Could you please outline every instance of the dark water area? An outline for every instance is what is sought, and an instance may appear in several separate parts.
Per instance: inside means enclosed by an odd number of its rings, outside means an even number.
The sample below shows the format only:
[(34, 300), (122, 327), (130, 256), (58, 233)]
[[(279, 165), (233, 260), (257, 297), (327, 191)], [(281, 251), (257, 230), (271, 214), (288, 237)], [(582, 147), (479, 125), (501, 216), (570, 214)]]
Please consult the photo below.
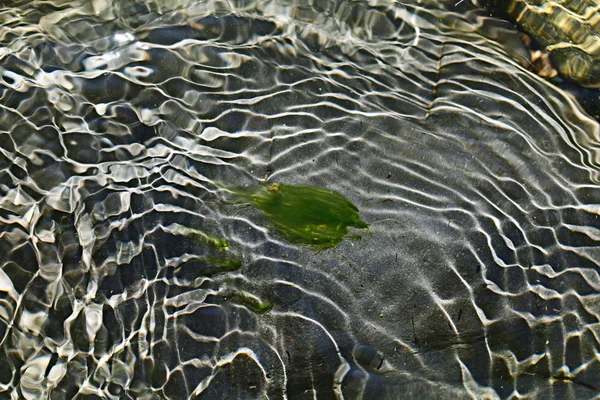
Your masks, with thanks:
[(600, 389), (600, 125), (568, 91), (526, 69), (527, 52), (514, 25), (478, 9), (435, 1), (340, 1), (37, 0), (0, 2), (0, 399), (500, 399), (517, 398), (562, 399), (594, 398)]

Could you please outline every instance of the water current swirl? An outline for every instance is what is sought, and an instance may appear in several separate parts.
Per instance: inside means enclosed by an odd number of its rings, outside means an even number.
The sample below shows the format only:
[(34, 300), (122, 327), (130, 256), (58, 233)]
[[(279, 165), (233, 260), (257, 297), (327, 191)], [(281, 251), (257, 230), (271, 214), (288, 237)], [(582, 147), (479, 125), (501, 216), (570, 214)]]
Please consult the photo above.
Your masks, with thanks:
[[(28, 0), (2, 2), (0, 21), (0, 397), (18, 399), (214, 399), (588, 398), (600, 392), (600, 126), (571, 98), (521, 66), (510, 54), (519, 53), (517, 36), (506, 23), (488, 18), (481, 11), (457, 12), (434, 1), (346, 1)], [(369, 231), (356, 230), (336, 247), (323, 249), (289, 243), (261, 211), (231, 193), (266, 184), (311, 185), (335, 191), (356, 205)]]

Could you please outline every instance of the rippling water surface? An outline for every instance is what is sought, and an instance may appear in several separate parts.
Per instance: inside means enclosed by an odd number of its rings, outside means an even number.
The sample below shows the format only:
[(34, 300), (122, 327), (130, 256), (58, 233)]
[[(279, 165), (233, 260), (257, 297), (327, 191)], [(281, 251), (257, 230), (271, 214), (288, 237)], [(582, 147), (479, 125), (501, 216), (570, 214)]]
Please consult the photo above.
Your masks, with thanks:
[[(600, 128), (572, 99), (520, 66), (518, 38), (509, 25), (475, 10), (461, 12), (433, 1), (347, 1), (30, 0), (6, 2), (0, 13), (0, 397), (16, 399), (214, 399), (589, 398), (600, 392)], [(289, 242), (266, 213), (236, 194), (275, 184), (311, 186), (332, 190), (353, 203), (369, 230), (353, 229), (338, 246), (326, 249)]]

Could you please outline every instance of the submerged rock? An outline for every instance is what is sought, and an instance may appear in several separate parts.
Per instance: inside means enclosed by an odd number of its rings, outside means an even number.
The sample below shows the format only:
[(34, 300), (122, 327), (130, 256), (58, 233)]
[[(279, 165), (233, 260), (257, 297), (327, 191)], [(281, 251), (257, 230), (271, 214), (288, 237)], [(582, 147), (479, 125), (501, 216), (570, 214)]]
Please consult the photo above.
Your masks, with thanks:
[(476, 3), (500, 10), (519, 25), (549, 52), (551, 58), (558, 71), (565, 77), (576, 82), (585, 87), (600, 88), (600, 11), (599, 2), (592, 0), (573, 0), (567, 1), (545, 0), (480, 0)]

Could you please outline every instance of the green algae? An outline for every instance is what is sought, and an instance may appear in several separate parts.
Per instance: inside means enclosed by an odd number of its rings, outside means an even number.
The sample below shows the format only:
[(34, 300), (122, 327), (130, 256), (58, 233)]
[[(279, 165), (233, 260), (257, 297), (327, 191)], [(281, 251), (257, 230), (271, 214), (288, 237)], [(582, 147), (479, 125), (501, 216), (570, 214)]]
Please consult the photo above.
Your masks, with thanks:
[(234, 271), (240, 269), (243, 265), (241, 260), (237, 258), (230, 257), (214, 256), (210, 256), (205, 258), (201, 259), (201, 261), (214, 266), (221, 267), (221, 271)]
[(190, 239), (202, 244), (204, 244), (212, 248), (219, 250), (226, 250), (229, 248), (229, 244), (227, 240), (222, 239), (210, 233), (206, 232), (196, 229), (186, 227), (186, 234)]
[(209, 248), (209, 253), (213, 253), (197, 260), (206, 264), (210, 268), (205, 268), (204, 275), (209, 276), (220, 273), (238, 270), (243, 266), (243, 262), (233, 250), (232, 252), (228, 241), (220, 238), (208, 232), (177, 224), (173, 224), (168, 227), (170, 232), (174, 234), (183, 236), (187, 238), (203, 245)]
[(234, 300), (241, 304), (245, 306), (252, 311), (258, 314), (266, 313), (272, 309), (274, 305), (272, 302), (267, 299), (261, 299), (258, 297), (245, 291), (237, 291), (232, 296)]
[(242, 195), (256, 207), (265, 213), (279, 233), (291, 243), (307, 245), (325, 249), (335, 246), (343, 240), (351, 227), (362, 229), (367, 229), (368, 225), (358, 217), (358, 208), (349, 200), (337, 192), (316, 186), (297, 186), (282, 184), (271, 184), (257, 189), (249, 194)]

